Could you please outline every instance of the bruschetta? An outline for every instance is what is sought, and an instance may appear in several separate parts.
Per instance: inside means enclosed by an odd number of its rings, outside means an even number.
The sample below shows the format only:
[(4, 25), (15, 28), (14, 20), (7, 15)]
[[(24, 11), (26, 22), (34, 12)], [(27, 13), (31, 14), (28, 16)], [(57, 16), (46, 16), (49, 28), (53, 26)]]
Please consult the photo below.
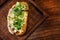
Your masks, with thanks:
[(23, 35), (26, 31), (27, 28), (27, 24), (28, 14), (29, 7), (27, 2), (18, 2), (12, 6), (9, 10), (7, 17), (7, 25), (8, 29), (11, 34), (19, 35)]

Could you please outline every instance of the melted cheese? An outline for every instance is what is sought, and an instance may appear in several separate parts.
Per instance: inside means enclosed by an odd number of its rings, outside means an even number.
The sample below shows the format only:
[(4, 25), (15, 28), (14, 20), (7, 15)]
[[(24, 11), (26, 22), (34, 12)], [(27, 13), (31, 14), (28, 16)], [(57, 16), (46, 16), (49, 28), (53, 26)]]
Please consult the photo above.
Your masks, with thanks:
[[(8, 20), (9, 20), (9, 24), (11, 24), (11, 28), (14, 28), (13, 22), (14, 23), (14, 19), (12, 19), (14, 17), (14, 14), (9, 14), (9, 17), (8, 18), (9, 18)], [(26, 11), (24, 12), (24, 17), (22, 18), (21, 17), (18, 17), (20, 19), (24, 20), (24, 23), (23, 24), (26, 24), (26, 17), (27, 17), (27, 12)], [(18, 31), (18, 30), (14, 30), (14, 32)], [(21, 32), (21, 29), (20, 32)], [(11, 17), (11, 18), (10, 18)], [(10, 19), (10, 20), (9, 19)], [(22, 26), (23, 26), (23, 25)]]
[[(12, 28), (15, 28), (14, 32), (13, 30), (14, 33), (18, 31), (21, 33), (22, 31), (23, 33), (23, 29), (17, 30), (16, 29), (14, 26), (13, 24), (15, 19), (14, 18), (15, 15), (13, 14), (11, 8), (9, 11), (8, 18), (7, 16), (8, 20), (8, 27), (10, 32), (11, 33), (13, 34), (12, 31), (10, 31), (10, 27), (12, 30)], [(26, 24), (27, 19), (26, 21), (28, 13), (27, 11), (23, 11), (24, 15), (24, 17), (23, 18), (19, 17), (18, 18), (23, 20), (25, 22), (21, 25), (23, 26), (23, 24)], [(26, 10), (26, 5), (25, 7), (26, 3), (24, 5), (24, 2), (22, 2), (23, 5), (21, 6), (24, 6), (23, 10)], [(10, 26), (9, 28), (9, 24), (11, 26), (11, 28)], [(15, 6), (11, 7), (13, 8)], [(28, 5), (27, 4), (27, 6), (28, 6)], [(27, 9), (28, 11), (28, 8)], [(18, 13), (17, 12), (17, 14), (18, 14)]]

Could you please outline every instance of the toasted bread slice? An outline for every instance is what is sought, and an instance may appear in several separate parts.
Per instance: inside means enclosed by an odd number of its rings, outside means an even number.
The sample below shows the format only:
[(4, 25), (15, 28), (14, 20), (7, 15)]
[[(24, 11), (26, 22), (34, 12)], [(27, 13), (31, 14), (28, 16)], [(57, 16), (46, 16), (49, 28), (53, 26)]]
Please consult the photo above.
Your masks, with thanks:
[[(11, 34), (15, 34), (15, 35), (23, 35), (26, 32), (26, 28), (27, 28), (27, 18), (28, 18), (28, 11), (25, 11), (28, 10), (29, 8), (28, 8), (28, 4), (26, 2), (20, 2), (24, 7), (23, 6), (21, 10), (22, 10), (22, 14), (17, 15), (18, 13), (16, 12), (16, 15), (14, 14), (14, 12), (12, 12), (13, 10), (16, 7), (16, 4), (12, 6), (12, 8), (9, 11), (7, 16), (7, 26), (9, 31)], [(18, 21), (16, 21), (17, 23), (15, 24), (14, 22), (15, 22), (16, 19), (20, 19)], [(17, 1), (18, 5), (20, 4)], [(27, 6), (27, 9), (26, 6)], [(17, 15), (17, 17), (16, 16)], [(21, 20), (23, 20), (21, 21)], [(18, 25), (18, 24), (20, 24)], [(19, 25), (21, 25), (19, 26)], [(21, 13), (21, 12), (20, 12)], [(16, 18), (15, 17), (16, 17)], [(16, 25), (17, 25), (17, 26)], [(19, 28), (20, 27), (20, 28)]]

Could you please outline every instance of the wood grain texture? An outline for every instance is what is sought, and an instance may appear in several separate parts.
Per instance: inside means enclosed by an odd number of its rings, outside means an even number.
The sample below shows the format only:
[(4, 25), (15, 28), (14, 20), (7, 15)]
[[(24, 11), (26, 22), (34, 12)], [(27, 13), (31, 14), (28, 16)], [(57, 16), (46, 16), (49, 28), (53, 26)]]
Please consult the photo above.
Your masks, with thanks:
[[(38, 27), (37, 23), (42, 21), (42, 19), (44, 19), (43, 15), (42, 15), (36, 11), (34, 7), (30, 4), (29, 3), (30, 10), (29, 8), (29, 13), (28, 17), (29, 15), (28, 19), (27, 32), (22, 36), (17, 36), (10, 34), (7, 28), (7, 15), (10, 8), (18, 1), (23, 1), (21, 0), (13, 0), (8, 2), (1, 8), (0, 6), (1, 10), (0, 8), (0, 33), (1, 31), (0, 35), (0, 39), (3, 40), (24, 40), (29, 33), (31, 29), (35, 27), (36, 24)], [(22, 0), (24, 1), (26, 0)]]
[(49, 17), (40, 25), (38, 25), (37, 24), (41, 21), (42, 21), (43, 18), (44, 20), (44, 16), (43, 16), (38, 12), (36, 10), (29, 2), (29, 8), (30, 6), (29, 12), (28, 23), (26, 35), (25, 33), (23, 36), (19, 36), (11, 35), (8, 30), (7, 27), (7, 17), (6, 19), (8, 12), (8, 11), (12, 6), (14, 4), (18, 1), (27, 1), (25, 0), (11, 0), (13, 1), (9, 1), (1, 7), (0, 8), (0, 40), (24, 40), (27, 36), (29, 33), (31, 29), (35, 27), (36, 25), (39, 27), (37, 27), (35, 31), (30, 35), (29, 36), (26, 40), (60, 40), (60, 0), (31, 0), (33, 1), (44, 11), (48, 14), (49, 14)]
[[(45, 21), (43, 24), (38, 27), (36, 31), (32, 34), (31, 35), (27, 40), (60, 40), (60, 0), (39, 0), (41, 1), (37, 0), (34, 0), (37, 5), (41, 8), (48, 14), (50, 15)], [(37, 2), (38, 2), (38, 3), (37, 4)]]
[(7, 0), (0, 0), (0, 5), (1, 5)]
[[(55, 15), (56, 14), (57, 16), (60, 12), (59, 13), (60, 9), (60, 0), (42, 0), (38, 1), (40, 0), (35, 0), (36, 4), (45, 11), (50, 15)], [(38, 2), (38, 3), (37, 4), (37, 2)]]

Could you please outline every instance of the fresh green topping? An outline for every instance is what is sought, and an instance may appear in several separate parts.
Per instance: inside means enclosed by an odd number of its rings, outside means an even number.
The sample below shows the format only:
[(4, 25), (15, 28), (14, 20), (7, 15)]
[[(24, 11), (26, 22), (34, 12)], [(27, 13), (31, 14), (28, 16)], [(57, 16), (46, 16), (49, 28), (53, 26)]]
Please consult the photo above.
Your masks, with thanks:
[[(18, 30), (21, 29), (21, 27), (23, 26), (23, 20), (22, 19), (19, 19), (19, 18), (23, 18), (24, 17), (24, 11), (22, 10), (22, 4), (20, 2), (17, 2), (14, 8), (13, 8), (12, 12), (13, 12), (14, 15), (14, 22), (13, 22), (13, 25), (14, 25), (15, 29), (16, 29)], [(20, 17), (18, 18), (18, 17)]]
[(17, 16), (22, 15), (22, 10), (23, 12), (21, 5), (20, 1), (19, 3), (18, 1), (13, 9), (13, 13)]
[(9, 19), (10, 21), (9, 22), (10, 26), (9, 24), (10, 27), (15, 29), (16, 30), (20, 30), (24, 24), (25, 20), (25, 16), (24, 18), (26, 11), (23, 10), (28, 10), (28, 5), (24, 2), (17, 2), (14, 7), (13, 9), (12, 7), (11, 14), (9, 14)]
[(21, 29), (21, 27), (23, 23), (24, 22), (20, 19), (16, 19), (14, 22), (14, 24), (13, 24), (17, 30)]

